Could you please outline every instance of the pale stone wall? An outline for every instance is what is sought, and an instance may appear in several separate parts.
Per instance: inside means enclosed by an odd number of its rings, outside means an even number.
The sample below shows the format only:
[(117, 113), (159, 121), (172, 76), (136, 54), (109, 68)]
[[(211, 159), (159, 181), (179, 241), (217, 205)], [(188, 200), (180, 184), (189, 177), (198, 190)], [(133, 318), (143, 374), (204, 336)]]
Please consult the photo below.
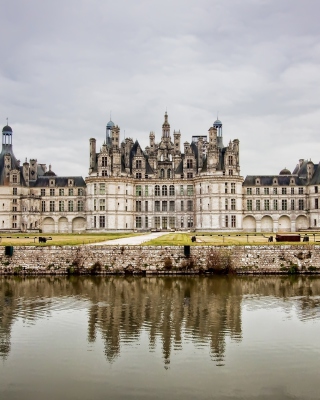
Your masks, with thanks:
[[(55, 246), (41, 247), (15, 247), (12, 257), (4, 255), (6, 249), (1, 247), (0, 264), (0, 273), (7, 273), (27, 271), (42, 273), (66, 273), (68, 268), (75, 265), (88, 270), (96, 263), (100, 263), (102, 272), (107, 273), (124, 272), (126, 268), (135, 271), (143, 271), (147, 273), (168, 271), (172, 272), (187, 271), (194, 273), (207, 269), (208, 258), (212, 257), (212, 252), (216, 254), (229, 255), (232, 261), (232, 266), (236, 273), (288, 273), (292, 268), (301, 273), (320, 273), (320, 245), (300, 245), (296, 246), (282, 245), (280, 246), (252, 246), (212, 247), (204, 246), (190, 247), (190, 258), (186, 258), (183, 246), (161, 247), (133, 246), (94, 246), (66, 247)], [(165, 268), (166, 263), (171, 264), (170, 268)]]

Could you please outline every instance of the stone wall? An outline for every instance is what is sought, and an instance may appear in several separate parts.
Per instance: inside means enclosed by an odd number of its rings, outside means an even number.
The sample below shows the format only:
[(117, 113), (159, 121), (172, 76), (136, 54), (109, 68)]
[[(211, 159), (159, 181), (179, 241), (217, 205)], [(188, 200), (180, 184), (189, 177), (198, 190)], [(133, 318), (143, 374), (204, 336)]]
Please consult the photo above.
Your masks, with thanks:
[(232, 246), (228, 247), (202, 246), (190, 246), (190, 256), (185, 256), (185, 248), (181, 246), (152, 247), (146, 246), (60, 246), (26, 247), (20, 246), (14, 247), (13, 256), (5, 256), (5, 247), (0, 248), (0, 274), (21, 273), (72, 273), (76, 272), (83, 273), (122, 273), (126, 272), (161, 273), (190, 273), (209, 272), (217, 268), (223, 271), (226, 265), (233, 271), (240, 274), (249, 273), (263, 274), (268, 273), (320, 273), (320, 245), (274, 245), (272, 246)]

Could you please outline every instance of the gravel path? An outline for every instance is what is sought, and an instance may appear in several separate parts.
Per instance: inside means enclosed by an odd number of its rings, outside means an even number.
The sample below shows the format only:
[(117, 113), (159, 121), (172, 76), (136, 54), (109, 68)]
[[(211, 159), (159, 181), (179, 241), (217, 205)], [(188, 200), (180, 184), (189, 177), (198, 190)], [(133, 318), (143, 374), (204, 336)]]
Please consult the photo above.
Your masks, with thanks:
[(139, 236), (128, 237), (101, 242), (89, 244), (87, 244), (91, 246), (110, 245), (139, 245), (150, 240), (157, 238), (164, 235), (168, 234), (170, 232), (153, 232), (151, 233)]

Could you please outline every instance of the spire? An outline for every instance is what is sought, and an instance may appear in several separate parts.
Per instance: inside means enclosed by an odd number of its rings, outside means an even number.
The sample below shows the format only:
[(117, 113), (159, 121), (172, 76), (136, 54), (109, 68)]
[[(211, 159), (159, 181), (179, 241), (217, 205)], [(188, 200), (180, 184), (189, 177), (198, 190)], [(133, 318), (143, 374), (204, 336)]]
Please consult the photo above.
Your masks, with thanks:
[(165, 138), (170, 138), (170, 125), (168, 121), (168, 116), (167, 111), (165, 111), (164, 120), (164, 122), (162, 126), (162, 137)]

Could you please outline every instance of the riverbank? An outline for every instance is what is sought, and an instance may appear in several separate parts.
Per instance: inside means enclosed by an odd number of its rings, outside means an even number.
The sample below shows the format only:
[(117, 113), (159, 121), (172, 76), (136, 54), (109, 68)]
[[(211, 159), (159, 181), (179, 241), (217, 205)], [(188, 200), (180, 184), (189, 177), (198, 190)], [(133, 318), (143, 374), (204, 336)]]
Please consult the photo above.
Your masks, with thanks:
[(75, 274), (99, 274), (103, 275), (116, 274), (184, 274), (220, 273), (251, 274), (320, 274), (320, 245), (270, 245), (268, 246), (204, 246), (200, 247), (186, 246), (58, 246), (37, 247), (29, 246), (19, 246), (12, 248), (12, 255), (5, 255), (5, 247), (0, 258), (0, 275), (50, 274), (54, 275)]

